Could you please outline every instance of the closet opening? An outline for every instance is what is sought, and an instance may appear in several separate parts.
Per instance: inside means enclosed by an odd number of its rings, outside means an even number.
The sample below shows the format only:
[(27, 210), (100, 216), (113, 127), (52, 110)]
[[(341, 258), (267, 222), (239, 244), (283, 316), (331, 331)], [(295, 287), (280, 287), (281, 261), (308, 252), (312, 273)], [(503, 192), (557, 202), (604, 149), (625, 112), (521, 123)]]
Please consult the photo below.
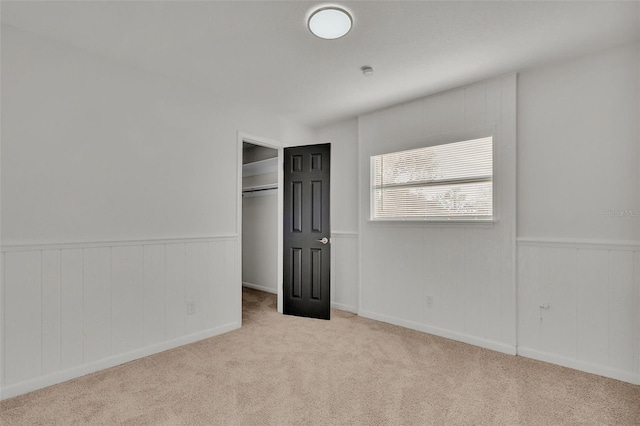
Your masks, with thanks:
[(245, 290), (250, 289), (277, 295), (278, 291), (279, 262), (281, 258), (279, 242), (280, 238), (278, 225), (280, 221), (279, 200), (279, 175), (278, 171), (279, 159), (279, 150), (256, 144), (243, 140), (242, 145), (242, 228), (241, 232), (242, 236), (242, 271), (243, 303), (266, 303), (269, 309), (277, 310), (277, 296), (274, 303), (268, 302), (274, 298), (265, 298), (263, 294)]

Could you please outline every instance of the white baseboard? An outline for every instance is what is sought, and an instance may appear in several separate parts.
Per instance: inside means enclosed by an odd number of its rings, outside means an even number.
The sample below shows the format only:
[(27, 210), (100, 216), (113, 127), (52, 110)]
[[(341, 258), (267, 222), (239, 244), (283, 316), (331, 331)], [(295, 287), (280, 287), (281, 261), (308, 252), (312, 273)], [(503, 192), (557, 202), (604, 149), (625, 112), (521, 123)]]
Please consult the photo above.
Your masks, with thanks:
[(614, 379), (638, 385), (640, 385), (640, 375), (633, 372), (620, 370), (607, 366), (587, 362), (555, 354), (548, 353), (533, 349), (519, 346), (516, 353), (521, 356), (558, 365)]
[(331, 302), (331, 308), (335, 309), (349, 312), (357, 314), (357, 309), (353, 306), (345, 304), (335, 302)]
[(358, 315), (368, 318), (388, 323), (450, 339), (511, 355), (516, 355), (516, 347), (503, 343), (477, 337), (437, 327), (422, 324), (411, 321), (376, 313), (368, 311), (360, 311)]
[(277, 294), (277, 289), (272, 288), (243, 281), (241, 286), (257, 290), (274, 294)]
[(11, 398), (20, 395), (39, 389), (60, 383), (102, 370), (171, 349), (225, 333), (241, 327), (239, 322), (233, 322), (224, 325), (149, 346), (129, 352), (113, 356), (65, 370), (56, 372), (40, 377), (17, 383), (6, 386), (0, 389), (0, 400)]

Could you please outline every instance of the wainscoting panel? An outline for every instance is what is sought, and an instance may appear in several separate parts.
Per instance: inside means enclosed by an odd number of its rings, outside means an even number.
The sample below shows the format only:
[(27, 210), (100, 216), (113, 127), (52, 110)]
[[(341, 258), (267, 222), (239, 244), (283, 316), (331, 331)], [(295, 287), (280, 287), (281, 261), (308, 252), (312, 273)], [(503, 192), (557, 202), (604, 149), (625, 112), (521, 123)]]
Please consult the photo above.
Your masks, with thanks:
[(186, 271), (185, 256), (185, 244), (170, 244), (165, 246), (166, 295), (165, 308), (166, 306), (165, 327), (165, 339), (172, 339), (185, 334), (186, 307), (184, 302), (186, 301), (185, 288), (184, 280)]
[[(131, 246), (119, 247), (111, 247), (111, 322), (106, 317), (101, 328), (107, 332), (111, 329), (111, 337), (112, 353), (123, 353), (133, 350), (144, 342), (143, 332), (144, 328), (144, 279), (143, 246)], [(109, 288), (108, 281), (103, 284), (106, 293)], [(104, 269), (105, 280), (110, 270)], [(107, 356), (106, 352), (102, 357)]]
[(47, 250), (42, 252), (42, 322), (43, 326), (42, 335), (42, 374), (47, 374), (60, 370), (61, 348), (61, 306), (60, 302), (61, 288), (61, 276), (60, 272), (61, 262), (61, 254), (60, 250)]
[[(0, 397), (4, 399), (177, 346), (225, 332), (240, 326), (240, 286), (236, 236), (154, 241), (78, 243), (3, 247), (2, 347), (4, 351)], [(194, 312), (188, 312), (188, 304)]]
[(336, 232), (331, 234), (331, 276), (331, 305), (333, 308), (358, 313), (358, 287), (359, 283), (358, 276), (358, 237), (357, 233)]
[[(515, 355), (515, 320), (509, 316), (510, 311), (515, 317), (515, 280), (510, 275), (509, 259), (516, 259), (501, 243), (500, 237), (492, 235), (493, 229), (440, 228), (430, 227), (417, 228), (393, 224), (387, 225), (380, 224), (372, 228), (367, 235), (360, 235), (362, 248), (366, 246), (367, 254), (380, 261), (370, 263), (371, 271), (362, 270), (362, 274), (387, 284), (376, 288), (366, 288), (364, 279), (360, 315), (456, 340)], [(372, 310), (362, 310), (365, 305), (373, 306)], [(513, 344), (502, 343), (509, 338), (513, 340)]]
[[(83, 325), (82, 321), (83, 311), (83, 249), (61, 249), (60, 284), (61, 288), (60, 301), (60, 329), (61, 337), (60, 360), (60, 369), (65, 370), (83, 364)], [(5, 314), (5, 327), (8, 327), (10, 315)], [(9, 381), (3, 383), (3, 387), (14, 382)], [(10, 364), (5, 361), (6, 369), (10, 369)], [(56, 301), (45, 301), (47, 305)], [(11, 253), (5, 253), (5, 258)], [(16, 325), (16, 330), (21, 330)], [(8, 303), (5, 298), (4, 304)], [(38, 253), (34, 250), (33, 254)]]
[(213, 308), (209, 310), (209, 322), (214, 323), (223, 323), (225, 316), (223, 310), (225, 294), (225, 288), (223, 280), (228, 279), (225, 269), (225, 249), (224, 244), (214, 243), (210, 243), (209, 250), (209, 259), (208, 263), (209, 267), (209, 276), (211, 292), (209, 303)]
[(635, 287), (635, 296), (636, 318), (635, 325), (636, 323), (635, 335), (636, 345), (635, 358), (635, 368), (638, 384), (640, 384), (640, 250), (636, 250), (634, 253), (634, 265)]
[(165, 254), (166, 250), (165, 245), (145, 245), (143, 254), (144, 272), (143, 294), (144, 292), (144, 333), (145, 345), (155, 344), (164, 340), (165, 308), (165, 293), (166, 285), (165, 262)]
[(640, 244), (622, 242), (618, 243), (539, 241), (519, 239), (518, 244), (518, 354), (634, 383), (640, 383), (638, 335), (640, 330), (638, 295), (640, 291), (640, 271), (637, 266)]
[[(131, 282), (120, 272), (121, 264), (126, 262), (126, 253), (120, 253), (120, 249), (129, 249), (130, 247), (119, 248), (97, 247), (83, 249), (82, 330), (83, 362), (91, 362), (109, 356), (113, 351), (118, 352), (123, 351), (120, 334), (127, 333), (127, 320), (132, 320), (132, 315), (126, 315), (125, 309), (129, 303), (126, 297), (127, 287), (132, 286)], [(130, 326), (134, 330), (137, 326), (137, 321), (131, 321)], [(134, 304), (139, 301), (133, 300)]]
[(41, 359), (42, 353), (41, 336), (42, 332), (41, 325), (41, 253), (20, 252), (18, 253), (6, 253), (5, 258), (5, 273), (6, 286), (4, 290), (4, 302), (3, 311), (6, 319), (3, 345), (4, 353), (6, 380), (10, 382), (16, 382), (28, 379), (41, 374)]
[(210, 288), (208, 281), (208, 273), (207, 269), (208, 255), (208, 243), (186, 243), (185, 252), (186, 267), (185, 284), (185, 293), (187, 303), (192, 303), (196, 313), (186, 316), (186, 333), (190, 334), (207, 327), (207, 312), (212, 308), (207, 302), (209, 299)]

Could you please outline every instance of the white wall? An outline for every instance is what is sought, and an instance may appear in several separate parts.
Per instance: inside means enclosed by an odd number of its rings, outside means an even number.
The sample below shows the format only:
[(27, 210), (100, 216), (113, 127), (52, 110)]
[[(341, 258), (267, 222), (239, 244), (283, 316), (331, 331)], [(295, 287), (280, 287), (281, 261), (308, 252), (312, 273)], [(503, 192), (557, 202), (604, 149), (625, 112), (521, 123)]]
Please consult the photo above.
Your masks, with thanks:
[[(313, 135), (308, 129), (231, 102), (156, 75), (133, 69), (4, 25), (2, 29), (2, 144), (1, 173), (3, 290), (1, 340), (6, 355), (2, 361), (1, 393), (4, 398), (240, 326), (241, 277), (237, 220), (240, 191), (238, 184), (238, 130), (287, 143), (313, 142)], [(196, 314), (187, 315), (186, 304), (196, 300)]]
[(343, 310), (354, 312), (358, 312), (358, 195), (358, 159), (357, 154), (358, 124), (357, 119), (353, 118), (322, 127), (316, 130), (316, 138), (319, 143), (331, 143), (331, 239), (331, 295), (332, 307)]
[[(516, 340), (515, 255), (516, 77), (511, 75), (439, 94), (364, 115), (359, 117), (359, 136), (360, 310), (361, 315), (514, 354)], [(452, 224), (416, 222), (397, 223), (369, 221), (370, 190), (369, 175), (370, 156), (383, 153), (409, 149), (445, 141), (463, 140), (488, 135), (494, 135), (496, 155), (495, 192), (498, 220), (492, 224)], [(426, 296), (433, 296), (434, 307), (427, 307)]]
[[(3, 25), (2, 41), (3, 161), (2, 167), (3, 244), (23, 244), (32, 242), (112, 239), (116, 240), (218, 235), (236, 233), (236, 211), (234, 203), (223, 200), (235, 200), (238, 188), (233, 185), (217, 185), (236, 175), (236, 134), (238, 130), (275, 139), (292, 132), (282, 126), (282, 120), (247, 108), (238, 108), (203, 91), (187, 88), (167, 79), (114, 64)], [(295, 143), (305, 137), (295, 136)]]
[(640, 71), (638, 47), (635, 43), (577, 59), (522, 72), (518, 78), (518, 236), (526, 238), (547, 238), (634, 241), (640, 240), (640, 215), (608, 216), (607, 211), (640, 211), (640, 168), (638, 162), (640, 157), (639, 110)]
[(318, 143), (331, 143), (331, 224), (332, 232), (345, 233), (353, 233), (358, 231), (358, 203), (357, 199), (358, 183), (357, 151), (358, 129), (357, 119), (353, 118), (317, 129), (315, 136)]
[(520, 354), (640, 384), (640, 52), (638, 43), (619, 47), (580, 58), (526, 71), (520, 74), (518, 88), (518, 350)]

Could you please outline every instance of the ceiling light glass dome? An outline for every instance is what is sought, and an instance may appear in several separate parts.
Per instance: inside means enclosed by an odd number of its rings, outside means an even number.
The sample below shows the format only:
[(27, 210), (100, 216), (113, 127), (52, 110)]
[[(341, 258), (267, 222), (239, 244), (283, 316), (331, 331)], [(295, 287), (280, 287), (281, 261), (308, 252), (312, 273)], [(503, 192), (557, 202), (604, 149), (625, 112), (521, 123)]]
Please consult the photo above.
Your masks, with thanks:
[(311, 32), (318, 37), (325, 39), (336, 39), (342, 37), (348, 33), (352, 26), (352, 16), (346, 11), (338, 7), (323, 7), (313, 12), (308, 21), (308, 27)]

